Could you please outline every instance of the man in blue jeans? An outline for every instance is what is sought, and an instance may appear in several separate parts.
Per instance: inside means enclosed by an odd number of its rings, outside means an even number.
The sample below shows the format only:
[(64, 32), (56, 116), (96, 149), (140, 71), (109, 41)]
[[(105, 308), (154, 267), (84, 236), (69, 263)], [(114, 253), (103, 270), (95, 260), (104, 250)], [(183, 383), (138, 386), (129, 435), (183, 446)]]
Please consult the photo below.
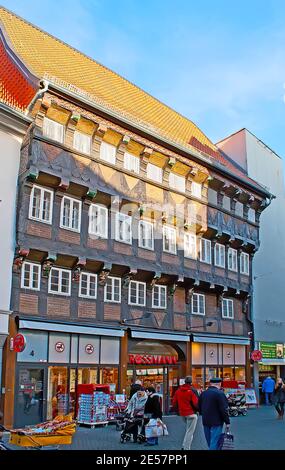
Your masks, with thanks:
[(205, 437), (209, 448), (209, 450), (218, 450), (218, 445), (219, 439), (223, 431), (223, 425), (226, 424), (226, 431), (229, 431), (230, 422), (228, 410), (228, 402), (224, 392), (220, 389), (222, 380), (219, 378), (211, 378), (209, 387), (199, 396), (199, 411), (202, 416), (202, 420), (203, 424)]
[(272, 396), (274, 391), (275, 385), (275, 381), (270, 377), (272, 376), (268, 376), (263, 382), (262, 387), (262, 392), (266, 393), (265, 394), (265, 401), (266, 405), (272, 405)]

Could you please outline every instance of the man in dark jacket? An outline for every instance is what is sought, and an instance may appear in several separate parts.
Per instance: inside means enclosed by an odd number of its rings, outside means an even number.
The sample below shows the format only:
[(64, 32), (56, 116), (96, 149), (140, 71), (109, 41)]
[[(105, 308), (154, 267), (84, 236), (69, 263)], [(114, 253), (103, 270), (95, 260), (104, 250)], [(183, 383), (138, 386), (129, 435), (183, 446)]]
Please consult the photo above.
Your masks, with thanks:
[(174, 408), (178, 408), (178, 412), (181, 417), (186, 424), (186, 430), (182, 446), (182, 450), (190, 450), (198, 418), (196, 413), (198, 409), (198, 394), (192, 386), (192, 376), (185, 377), (185, 383), (179, 387), (179, 388), (175, 393), (173, 399), (172, 404)]
[(209, 388), (202, 393), (199, 398), (199, 409), (202, 419), (205, 437), (209, 448), (209, 450), (218, 450), (218, 442), (223, 430), (224, 422), (226, 425), (226, 429), (229, 430), (230, 420), (228, 410), (228, 402), (224, 392), (220, 389), (222, 380), (219, 378), (212, 378), (210, 382)]

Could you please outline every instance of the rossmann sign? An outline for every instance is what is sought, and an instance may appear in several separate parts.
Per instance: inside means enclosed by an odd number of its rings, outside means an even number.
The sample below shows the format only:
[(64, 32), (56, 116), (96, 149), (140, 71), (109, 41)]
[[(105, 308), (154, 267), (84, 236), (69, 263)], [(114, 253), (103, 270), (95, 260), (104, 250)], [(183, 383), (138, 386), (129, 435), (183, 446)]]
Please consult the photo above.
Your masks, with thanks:
[(179, 359), (175, 356), (169, 355), (162, 356), (158, 355), (149, 355), (129, 354), (129, 362), (130, 364), (143, 365), (170, 365), (177, 364), (178, 360)]

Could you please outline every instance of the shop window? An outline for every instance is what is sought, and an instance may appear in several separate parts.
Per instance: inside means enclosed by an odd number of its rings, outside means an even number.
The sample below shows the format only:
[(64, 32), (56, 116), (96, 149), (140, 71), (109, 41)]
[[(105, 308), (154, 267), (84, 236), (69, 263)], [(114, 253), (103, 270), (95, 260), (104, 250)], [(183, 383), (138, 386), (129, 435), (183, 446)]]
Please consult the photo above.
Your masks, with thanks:
[(98, 382), (98, 369), (96, 368), (91, 368), (86, 367), (82, 368), (78, 368), (78, 384), (83, 385), (93, 384), (97, 384)]
[(50, 139), (63, 143), (64, 141), (64, 126), (61, 124), (46, 117), (45, 117), (43, 121), (43, 135), (49, 138)]
[(153, 223), (141, 220), (139, 222), (139, 246), (146, 249), (153, 250), (154, 248)]
[(212, 378), (221, 377), (221, 369), (220, 369), (216, 367), (206, 367), (205, 370), (205, 385), (208, 386), (210, 381)]
[(245, 367), (235, 367), (235, 380), (239, 382), (245, 382), (246, 380)]
[(80, 132), (75, 130), (74, 134), (73, 143), (73, 147), (80, 152), (83, 153), (90, 155), (91, 151), (91, 146), (92, 140), (90, 135)]
[(162, 168), (159, 167), (150, 163), (148, 163), (147, 166), (147, 178), (148, 178), (152, 180), (161, 184), (162, 182), (163, 172)]
[(165, 309), (167, 306), (167, 286), (157, 285), (157, 284), (153, 286), (152, 295), (152, 307), (154, 308), (158, 308)]
[(80, 335), (79, 340), (79, 363), (84, 364), (98, 364), (99, 362), (100, 348), (100, 341), (98, 336), (84, 335)]
[(115, 235), (115, 239), (120, 242), (130, 244), (132, 243), (132, 217), (128, 215), (118, 212), (116, 214)]
[(81, 201), (65, 196), (64, 196), (62, 200), (61, 206), (61, 210), (60, 227), (66, 229), (78, 232), (80, 232), (81, 216)]
[(235, 345), (235, 364), (238, 365), (245, 365), (246, 363), (246, 353), (245, 346), (239, 345)]
[(39, 291), (40, 287), (41, 265), (33, 263), (28, 262), (24, 262), (22, 266), (21, 277), (21, 288), (29, 289)]
[(223, 364), (225, 365), (230, 364), (234, 364), (234, 346), (229, 344), (230, 345), (224, 344), (223, 347)]
[(204, 368), (200, 367), (193, 367), (192, 370), (192, 382), (194, 387), (198, 389), (202, 389), (204, 386)]
[(113, 393), (117, 393), (118, 391), (118, 368), (116, 367), (103, 367), (105, 368), (100, 368), (100, 384), (106, 385), (107, 383), (110, 387), (110, 392)]
[(132, 172), (139, 174), (140, 170), (140, 159), (136, 156), (127, 152), (124, 155), (124, 168), (129, 171)]
[(222, 375), (223, 381), (224, 381), (231, 380), (229, 381), (235, 380), (235, 368), (233, 367), (223, 367), (222, 370)]
[(164, 224), (163, 229), (163, 251), (168, 253), (175, 254), (176, 254), (177, 250), (176, 245), (176, 229), (172, 227), (166, 226)]
[(17, 354), (17, 362), (34, 362), (43, 363), (47, 362), (48, 354), (48, 332), (34, 332), (22, 330), (20, 332), (24, 335), (26, 340), (26, 344), (25, 349), (21, 352)]
[(65, 295), (70, 296), (71, 292), (71, 272), (72, 271), (59, 268), (52, 268), (50, 272), (49, 278), (49, 282), (48, 291), (50, 293), (61, 295)]
[(218, 345), (209, 343), (210, 344), (206, 344), (206, 364), (218, 364)]
[(68, 368), (59, 366), (53, 366), (48, 368), (48, 392), (47, 403), (48, 407), (47, 412), (47, 419), (54, 419), (58, 415), (65, 415), (68, 413), (69, 405), (68, 380)]
[(249, 254), (247, 253), (242, 252), (240, 258), (240, 270), (241, 274), (249, 275)]
[(205, 345), (202, 343), (197, 343), (193, 342), (192, 345), (192, 364), (197, 364), (195, 365), (204, 364), (205, 362), (205, 355), (204, 357), (205, 351)]
[(223, 299), (222, 304), (222, 317), (224, 318), (233, 319), (234, 317), (234, 311), (233, 300), (229, 299)]
[(49, 335), (49, 363), (69, 363), (70, 359), (70, 335), (67, 333), (55, 333), (51, 332)]
[(117, 148), (113, 145), (110, 144), (103, 141), (101, 142), (100, 151), (100, 159), (112, 164), (115, 165), (116, 161), (116, 152)]
[(89, 210), (89, 228), (88, 230), (89, 234), (94, 235), (98, 237), (104, 238), (108, 238), (108, 209), (105, 207), (99, 205), (91, 204)]
[(142, 282), (135, 281), (131, 281), (129, 285), (129, 297), (128, 302), (129, 300), (129, 305), (144, 306), (145, 306), (146, 300), (146, 283)]
[(184, 233), (184, 256), (188, 258), (195, 259), (196, 259), (197, 256), (196, 251), (196, 235), (192, 233)]
[(232, 271), (237, 272), (237, 250), (233, 249), (234, 248), (229, 248), (228, 251), (228, 269)]
[(205, 315), (205, 295), (201, 294), (196, 294), (195, 292), (192, 296), (192, 314), (201, 315)]
[(215, 266), (223, 268), (225, 267), (225, 246), (221, 244), (217, 243), (215, 245)]
[(196, 197), (197, 198), (201, 199), (202, 195), (202, 185), (199, 183), (192, 181), (191, 188), (191, 192), (192, 196)]
[(119, 338), (115, 338), (101, 337), (101, 342), (100, 363), (103, 364), (119, 364), (120, 360), (120, 355), (119, 357), (120, 349), (120, 342)]
[(174, 189), (181, 192), (185, 192), (185, 177), (179, 175), (175, 173), (170, 172), (169, 175), (169, 184), (170, 188)]
[(30, 219), (39, 221), (44, 223), (51, 224), (52, 222), (53, 195), (53, 191), (34, 185), (32, 189), (30, 197), (29, 214)]
[(96, 299), (97, 295), (97, 276), (96, 274), (88, 273), (81, 273), (80, 277), (79, 296), (82, 297), (87, 298)]
[(104, 290), (104, 301), (107, 302), (111, 302), (120, 303), (121, 301), (121, 278), (112, 277), (108, 277)]
[(211, 264), (211, 241), (207, 239), (203, 238), (201, 238), (200, 241), (200, 261), (209, 264)]

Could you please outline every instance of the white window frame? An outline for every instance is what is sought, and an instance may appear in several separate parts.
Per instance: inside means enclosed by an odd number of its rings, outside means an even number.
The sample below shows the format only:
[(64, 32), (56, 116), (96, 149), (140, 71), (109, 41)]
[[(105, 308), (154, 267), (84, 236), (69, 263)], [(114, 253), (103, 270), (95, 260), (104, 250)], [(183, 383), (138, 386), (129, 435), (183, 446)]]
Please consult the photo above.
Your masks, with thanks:
[[(57, 122), (57, 121), (47, 118), (49, 117), (44, 117), (43, 122), (43, 127), (42, 129), (43, 135), (49, 139), (62, 143), (64, 143), (65, 130), (65, 126), (62, 124)], [(57, 128), (57, 131), (61, 130), (60, 131), (60, 139), (54, 138), (48, 130), (48, 123), (53, 123), (54, 129)]]
[(170, 172), (169, 175), (169, 187), (177, 191), (185, 193), (186, 187), (186, 180), (184, 176), (177, 174), (173, 172)]
[[(163, 250), (164, 252), (173, 254), (177, 254), (177, 235), (176, 228), (165, 225), (163, 225)], [(168, 232), (173, 235), (167, 237), (170, 239), (170, 245), (172, 245), (174, 240), (174, 248), (172, 251), (171, 246), (169, 250), (166, 249), (165, 243), (165, 239), (167, 232)]]
[[(108, 238), (108, 208), (105, 207), (97, 204), (91, 204), (89, 208), (89, 220), (88, 233), (95, 236), (106, 239)], [(93, 222), (92, 217), (95, 215), (91, 213), (94, 211), (97, 211), (97, 218), (102, 217), (106, 218), (105, 219), (105, 223), (103, 224), (104, 228), (104, 230), (96, 229), (98, 230), (93, 230), (94, 228), (95, 222)], [(99, 225), (97, 222), (97, 226), (100, 226), (100, 222)]]
[[(116, 212), (115, 217), (115, 240), (121, 243), (125, 243), (131, 245), (132, 243), (132, 216), (130, 216), (121, 212)], [(120, 218), (124, 225), (123, 234), (127, 234), (128, 230), (126, 232), (125, 223), (127, 222), (129, 223), (130, 229), (130, 241), (125, 238), (122, 240), (119, 235), (119, 226)]]
[(104, 141), (102, 141), (100, 147), (100, 159), (113, 165), (117, 164), (116, 163), (116, 157), (117, 147)]
[[(60, 228), (61, 228), (79, 233), (81, 228), (81, 221), (82, 203), (83, 202), (78, 199), (67, 196), (62, 197), (61, 207), (60, 224)], [(63, 223), (64, 207), (64, 202), (65, 200), (69, 200), (71, 202), (69, 212), (69, 222), (70, 220), (69, 226), (64, 225)], [(78, 228), (73, 228), (72, 225), (72, 215), (74, 203), (78, 203), (79, 205), (78, 226)]]
[(203, 198), (202, 197), (202, 184), (194, 181), (192, 181), (191, 188), (191, 195), (199, 199)]
[[(53, 203), (54, 193), (53, 191), (37, 185), (33, 185), (32, 190), (30, 195), (29, 212), (29, 219), (38, 221), (44, 223), (48, 224), (52, 224), (53, 207)], [(32, 215), (33, 210), (33, 206), (34, 192), (35, 188), (41, 191), (40, 200), (40, 217), (38, 218)], [(43, 213), (43, 209), (44, 195), (45, 192), (49, 194), (50, 194), (51, 198), (50, 199), (50, 204), (49, 219), (45, 221), (42, 217)]]
[[(153, 223), (144, 220), (140, 220), (139, 222), (138, 231), (138, 241), (139, 247), (145, 249), (150, 250), (154, 250), (154, 228)], [(145, 239), (141, 237), (141, 226), (143, 226), (150, 227), (151, 234), (151, 238), (149, 239)], [(143, 242), (143, 240), (147, 240), (149, 242), (150, 240), (149, 246), (145, 246)]]
[[(144, 307), (146, 304), (146, 284), (145, 282), (135, 281), (131, 280), (129, 284), (128, 297), (128, 304), (133, 306), (137, 306)], [(131, 299), (131, 290), (133, 286), (135, 286), (136, 294), (136, 302), (132, 302)], [(142, 286), (143, 286), (143, 292), (144, 290), (143, 299), (143, 303), (139, 303), (139, 287)]]
[[(193, 233), (184, 232), (184, 257), (191, 259), (197, 259), (197, 238), (195, 234)], [(190, 247), (192, 246), (194, 247), (194, 251), (193, 256), (191, 255), (190, 251), (192, 251), (187, 248), (187, 244), (189, 248)], [(187, 243), (187, 238), (192, 240), (190, 242), (188, 241)]]
[(162, 184), (163, 178), (163, 169), (160, 167), (151, 163), (148, 163), (147, 166), (147, 178), (158, 183)]
[[(232, 299), (223, 299), (222, 302), (222, 318), (230, 319), (234, 319), (234, 303)], [(229, 305), (233, 306), (231, 308), (232, 313), (230, 316), (230, 310)]]
[[(198, 315), (205, 316), (206, 312), (206, 301), (205, 296), (204, 294), (194, 293), (193, 293), (191, 301), (191, 313), (195, 315)], [(197, 312), (194, 312), (194, 297), (197, 298), (197, 302), (198, 310)], [(200, 298), (203, 299), (203, 311), (200, 310)]]
[[(71, 270), (64, 269), (62, 268), (52, 267), (49, 274), (48, 289), (48, 293), (51, 294), (59, 295), (64, 296), (70, 296), (71, 294)], [(58, 289), (57, 291), (53, 291), (51, 288), (51, 283), (52, 273), (55, 269), (56, 270), (59, 272), (59, 278)], [(63, 272), (64, 272), (68, 273), (69, 277), (69, 288), (67, 294), (66, 292), (62, 292), (62, 276)]]
[[(116, 277), (112, 276), (107, 277), (107, 281), (104, 287), (104, 302), (109, 303), (121, 303), (121, 278)], [(109, 281), (113, 282), (112, 283), (112, 290), (111, 295), (112, 293), (112, 299), (107, 299), (107, 286)], [(119, 281), (119, 300), (114, 300), (115, 289), (114, 289), (116, 280), (117, 281)]]
[[(250, 264), (249, 258), (249, 254), (244, 252), (242, 252), (240, 258), (240, 272), (241, 274), (249, 276), (249, 262)], [(246, 267), (247, 269), (244, 268)]]
[[(156, 284), (155, 284), (152, 290), (152, 308), (159, 309), (167, 309), (167, 286)], [(158, 289), (158, 305), (154, 305), (154, 297), (155, 289)], [(164, 292), (165, 298), (165, 306), (162, 306), (162, 292)]]
[(125, 170), (139, 174), (140, 172), (140, 159), (139, 157), (128, 152), (125, 152), (124, 155), (124, 169), (127, 169)]
[(221, 244), (217, 243), (215, 244), (214, 253), (215, 257), (214, 255), (215, 261), (214, 259), (215, 265), (216, 267), (225, 268), (225, 246)]
[[(97, 274), (86, 272), (81, 272), (80, 276), (79, 293), (79, 297), (83, 298), (96, 299), (97, 297)], [(87, 280), (87, 294), (83, 294), (82, 291), (82, 280), (83, 276), (86, 276)], [(95, 282), (95, 293), (94, 295), (90, 295), (90, 290), (91, 278), (94, 278)]]
[[(238, 271), (237, 254), (237, 250), (232, 248), (229, 248), (228, 251), (228, 269), (233, 272), (237, 272)], [(232, 257), (231, 255), (232, 252)], [(231, 263), (230, 261), (231, 258)]]
[[(212, 262), (212, 253), (211, 240), (205, 238), (201, 238), (200, 241), (200, 261), (206, 264), (211, 264)], [(203, 243), (205, 245), (204, 254), (206, 255), (204, 258), (203, 253)]]
[[(41, 272), (41, 265), (39, 264), (26, 261), (26, 262), (23, 263), (21, 270), (21, 288), (23, 289), (27, 289), (31, 290), (38, 291), (40, 290)], [(25, 266), (30, 266), (29, 277), (29, 285), (27, 286), (24, 285), (25, 279)], [(33, 281), (34, 271), (36, 267), (38, 270), (38, 276), (37, 287), (33, 287)]]
[(76, 130), (74, 131), (73, 142), (73, 148), (82, 153), (89, 155), (91, 154), (92, 142), (92, 136), (88, 134)]

